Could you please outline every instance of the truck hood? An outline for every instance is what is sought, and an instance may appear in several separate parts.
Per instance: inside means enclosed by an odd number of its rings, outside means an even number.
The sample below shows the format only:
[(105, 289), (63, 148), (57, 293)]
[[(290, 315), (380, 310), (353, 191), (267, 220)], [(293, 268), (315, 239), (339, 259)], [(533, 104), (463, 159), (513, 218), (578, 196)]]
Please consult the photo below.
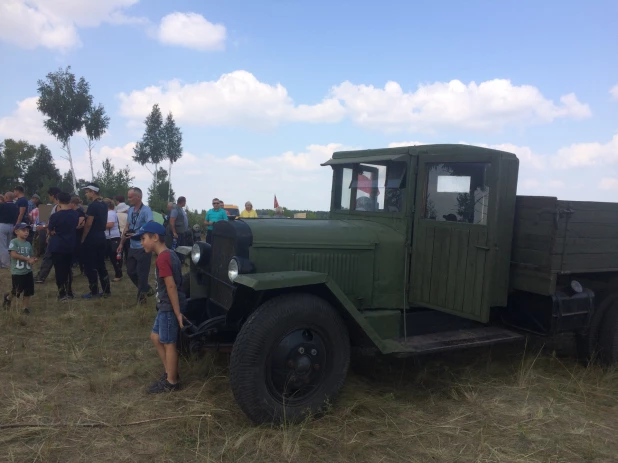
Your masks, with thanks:
[(389, 227), (366, 220), (320, 220), (298, 219), (255, 219), (244, 221), (251, 229), (253, 236), (253, 248), (267, 247), (320, 248), (355, 249), (373, 249), (380, 242), (389, 241), (401, 236)]

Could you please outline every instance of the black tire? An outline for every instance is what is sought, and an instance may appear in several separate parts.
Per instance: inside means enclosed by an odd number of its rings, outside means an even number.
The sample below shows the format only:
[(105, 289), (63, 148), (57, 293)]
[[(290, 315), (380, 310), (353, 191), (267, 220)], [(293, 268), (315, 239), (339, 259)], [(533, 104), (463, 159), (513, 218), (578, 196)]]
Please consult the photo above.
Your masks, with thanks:
[[(243, 412), (255, 423), (274, 422), (300, 422), (308, 416), (322, 413), (329, 402), (337, 396), (345, 380), (350, 360), (350, 345), (348, 331), (343, 321), (334, 308), (326, 301), (314, 295), (302, 293), (295, 293), (278, 296), (262, 304), (247, 320), (237, 336), (231, 356), (230, 369), (230, 383), (236, 401)], [(302, 382), (290, 397), (278, 387), (285, 375), (285, 388), (293, 389)]]
[(600, 329), (599, 338), (599, 353), (602, 363), (607, 366), (613, 366), (618, 364), (618, 304), (616, 302), (606, 310), (603, 316), (603, 322)]

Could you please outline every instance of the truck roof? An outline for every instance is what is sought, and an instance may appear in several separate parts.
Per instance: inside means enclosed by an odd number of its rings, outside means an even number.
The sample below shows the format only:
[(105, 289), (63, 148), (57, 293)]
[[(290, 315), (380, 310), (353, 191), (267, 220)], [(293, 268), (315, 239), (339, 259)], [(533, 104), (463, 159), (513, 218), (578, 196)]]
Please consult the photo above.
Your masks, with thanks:
[(388, 148), (372, 149), (334, 152), (331, 160), (321, 165), (328, 165), (338, 163), (331, 161), (338, 160), (346, 160), (351, 163), (360, 161), (366, 158), (370, 158), (373, 160), (396, 160), (408, 155), (425, 154), (436, 155), (443, 154), (458, 155), (477, 154), (481, 151), (491, 155), (500, 156), (507, 158), (517, 159), (515, 154), (504, 151), (471, 145), (461, 144), (429, 144), (425, 145), (419, 145)]

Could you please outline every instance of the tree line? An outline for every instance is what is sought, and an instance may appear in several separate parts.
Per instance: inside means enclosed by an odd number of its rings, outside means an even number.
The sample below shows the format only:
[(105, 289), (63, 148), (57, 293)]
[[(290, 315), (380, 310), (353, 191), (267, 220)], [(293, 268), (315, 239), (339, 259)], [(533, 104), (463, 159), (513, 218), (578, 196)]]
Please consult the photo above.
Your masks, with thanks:
[[(43, 202), (49, 202), (47, 192), (50, 187), (55, 186), (66, 192), (73, 192), (75, 184), (86, 185), (87, 181), (83, 179), (74, 180), (70, 169), (63, 176), (56, 166), (50, 149), (42, 143), (37, 147), (23, 140), (16, 140), (8, 138), (0, 143), (0, 192), (12, 191), (17, 184), (22, 184), (29, 195), (38, 194)], [(134, 179), (131, 175), (128, 167), (117, 169), (113, 166), (110, 159), (106, 158), (102, 163), (102, 168), (95, 173), (92, 179), (101, 186), (101, 195), (111, 197), (118, 194), (125, 194)], [(77, 193), (84, 199), (82, 190)]]
[[(34, 146), (26, 140), (6, 139), (0, 143), (0, 192), (11, 190), (18, 184), (22, 184), (29, 195), (37, 193), (43, 201), (48, 201), (47, 190), (52, 186), (57, 186), (64, 191), (84, 195), (78, 187), (92, 181), (97, 182), (101, 187), (101, 194), (108, 197), (125, 194), (134, 179), (128, 166), (116, 170), (108, 157), (102, 161), (100, 170), (95, 171), (93, 152), (97, 142), (104, 136), (109, 127), (110, 119), (101, 103), (96, 104), (90, 90), (90, 85), (83, 76), (78, 79), (69, 67), (48, 73), (45, 78), (37, 81), (38, 100), (37, 108), (44, 116), (44, 127), (59, 143), (64, 154), (60, 156), (69, 162), (69, 171), (62, 175), (56, 166), (50, 149), (45, 145)], [(152, 181), (148, 191), (148, 205), (155, 210), (166, 211), (167, 202), (176, 200), (171, 184), (172, 165), (182, 157), (182, 132), (176, 125), (171, 111), (164, 120), (159, 107), (156, 103), (145, 120), (145, 131), (141, 140), (135, 144), (133, 160), (146, 168), (152, 175)], [(75, 173), (72, 140), (78, 134), (84, 135), (88, 155), (91, 180), (77, 178)], [(168, 170), (159, 165), (168, 161)]]

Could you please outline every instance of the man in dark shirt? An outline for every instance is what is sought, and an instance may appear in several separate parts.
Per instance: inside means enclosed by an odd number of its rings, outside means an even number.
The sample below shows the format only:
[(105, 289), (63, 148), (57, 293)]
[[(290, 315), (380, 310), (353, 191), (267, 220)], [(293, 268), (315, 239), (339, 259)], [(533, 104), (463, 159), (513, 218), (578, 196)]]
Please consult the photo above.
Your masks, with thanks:
[(58, 301), (64, 301), (73, 299), (72, 284), (72, 269), (71, 269), (76, 239), (76, 229), (78, 225), (79, 218), (77, 213), (70, 205), (71, 196), (67, 193), (58, 193), (58, 200), (59, 204), (56, 213), (50, 217), (48, 228), (51, 234), (50, 241), (48, 246), (50, 250), (55, 271), (57, 287), (58, 287)]
[[(38, 272), (35, 278), (35, 283), (39, 284), (43, 284), (53, 266), (53, 263), (51, 258), (51, 254), (47, 248), (46, 244), (48, 237), (48, 231), (47, 224), (36, 226), (39, 233), (39, 240), (40, 244), (44, 249), (42, 261)], [(58, 204), (57, 199), (57, 195), (62, 191), (57, 187), (50, 187), (47, 192), (51, 201), (53, 204), (50, 217), (55, 213)]]
[[(22, 223), (30, 224), (30, 220), (28, 210), (29, 207), (27, 198), (25, 196), (25, 191), (23, 186), (17, 185), (14, 189), (15, 203), (18, 209), (18, 216), (17, 220), (15, 224)], [(34, 237), (34, 233), (30, 227), (30, 231), (27, 240), (28, 242), (32, 243)]]
[(13, 237), (13, 231), (18, 215), (18, 211), (17, 207), (13, 201), (13, 193), (7, 192), (5, 196), (5, 202), (0, 203), (0, 269), (8, 269), (10, 266), (9, 245)]
[[(83, 188), (87, 197), (91, 202), (88, 207), (86, 213), (86, 220), (83, 233), (81, 250), (84, 254), (84, 260), (85, 272), (89, 282), (90, 293), (84, 294), (81, 298), (88, 299), (100, 296), (109, 297), (111, 294), (109, 277), (105, 263), (106, 249), (106, 240), (105, 233), (107, 221), (107, 213), (108, 209), (99, 194), (99, 186), (95, 183), (91, 183)], [(99, 294), (98, 289), (97, 274), (100, 281), (103, 293)]]

